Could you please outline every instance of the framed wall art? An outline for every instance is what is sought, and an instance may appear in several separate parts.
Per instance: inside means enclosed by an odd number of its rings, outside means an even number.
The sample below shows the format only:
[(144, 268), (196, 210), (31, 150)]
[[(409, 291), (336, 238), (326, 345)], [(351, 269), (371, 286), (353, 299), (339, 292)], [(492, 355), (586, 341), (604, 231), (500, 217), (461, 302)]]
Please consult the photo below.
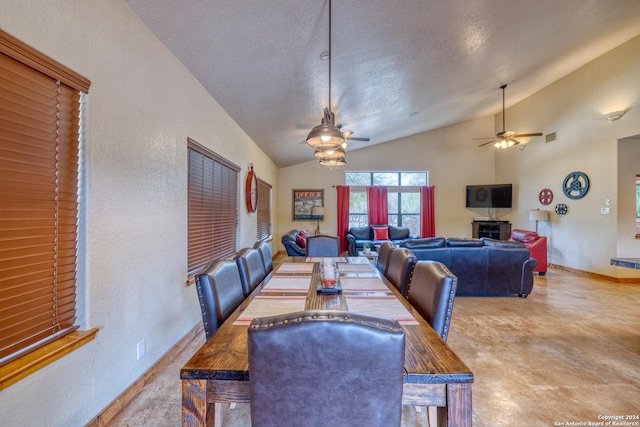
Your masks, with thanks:
[(292, 209), (292, 220), (315, 220), (319, 217), (311, 215), (311, 211), (314, 206), (324, 206), (324, 189), (292, 189), (293, 196)]

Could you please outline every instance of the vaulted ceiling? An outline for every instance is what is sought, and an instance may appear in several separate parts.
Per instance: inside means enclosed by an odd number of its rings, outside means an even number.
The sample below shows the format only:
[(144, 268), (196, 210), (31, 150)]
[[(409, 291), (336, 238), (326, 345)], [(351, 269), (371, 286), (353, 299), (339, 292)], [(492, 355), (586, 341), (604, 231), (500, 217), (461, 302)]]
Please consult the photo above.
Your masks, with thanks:
[[(354, 137), (369, 137), (371, 142), (350, 142), (348, 151), (500, 112), (502, 105), (501, 85), (507, 82), (506, 107), (532, 94), (640, 33), (640, 0), (332, 0), (332, 65), (331, 108), (343, 130), (352, 130)], [(312, 149), (304, 143), (308, 132), (321, 121), (323, 109), (328, 105), (328, 62), (319, 57), (328, 50), (328, 0), (125, 0), (140, 18), (190, 71), (225, 110), (279, 167), (312, 160)], [(471, 150), (478, 141), (469, 141)]]

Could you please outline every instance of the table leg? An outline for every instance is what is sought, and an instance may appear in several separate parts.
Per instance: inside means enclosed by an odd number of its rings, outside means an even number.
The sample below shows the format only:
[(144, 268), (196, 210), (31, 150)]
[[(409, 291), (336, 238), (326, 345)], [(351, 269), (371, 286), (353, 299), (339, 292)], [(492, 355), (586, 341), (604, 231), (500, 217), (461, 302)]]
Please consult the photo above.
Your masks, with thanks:
[(447, 407), (438, 407), (437, 415), (439, 427), (472, 427), (472, 383), (465, 383), (461, 384), (447, 384)]
[(206, 397), (207, 387), (207, 380), (182, 380), (182, 427), (206, 427), (208, 406)]

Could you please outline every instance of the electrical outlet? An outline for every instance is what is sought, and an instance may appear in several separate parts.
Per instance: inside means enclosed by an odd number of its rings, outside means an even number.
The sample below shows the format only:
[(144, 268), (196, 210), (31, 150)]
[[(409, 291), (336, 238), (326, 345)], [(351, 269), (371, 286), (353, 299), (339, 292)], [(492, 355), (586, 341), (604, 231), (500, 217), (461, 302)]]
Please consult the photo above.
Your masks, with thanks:
[(604, 215), (609, 215), (610, 213), (610, 208), (608, 207), (603, 207), (605, 208), (601, 208), (601, 214)]
[(145, 356), (146, 352), (146, 341), (147, 340), (143, 339), (141, 341), (137, 343), (137, 360), (139, 360), (143, 357)]
[(609, 199), (605, 199), (605, 206), (607, 206), (607, 207), (611, 205), (611, 200)]

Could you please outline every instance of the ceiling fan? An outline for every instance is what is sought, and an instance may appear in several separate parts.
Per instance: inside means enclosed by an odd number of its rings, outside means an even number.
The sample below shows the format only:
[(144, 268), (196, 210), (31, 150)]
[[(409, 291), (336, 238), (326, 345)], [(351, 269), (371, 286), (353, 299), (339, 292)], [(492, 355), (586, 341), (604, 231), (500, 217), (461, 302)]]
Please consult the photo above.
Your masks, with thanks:
[(350, 130), (342, 131), (342, 129), (343, 125), (339, 123), (336, 127), (340, 130), (341, 130), (344, 138), (347, 141), (356, 141), (369, 142), (371, 138), (361, 137), (351, 137), (352, 133), (354, 132)]
[(503, 121), (502, 131), (497, 133), (495, 137), (489, 138), (476, 138), (473, 140), (490, 139), (490, 141), (480, 144), (479, 147), (481, 147), (493, 143), (496, 148), (508, 148), (522, 143), (514, 138), (527, 137), (542, 136), (542, 133), (525, 133), (519, 134), (513, 131), (505, 131), (505, 88), (508, 86), (505, 84), (499, 87), (503, 92), (502, 123)]

